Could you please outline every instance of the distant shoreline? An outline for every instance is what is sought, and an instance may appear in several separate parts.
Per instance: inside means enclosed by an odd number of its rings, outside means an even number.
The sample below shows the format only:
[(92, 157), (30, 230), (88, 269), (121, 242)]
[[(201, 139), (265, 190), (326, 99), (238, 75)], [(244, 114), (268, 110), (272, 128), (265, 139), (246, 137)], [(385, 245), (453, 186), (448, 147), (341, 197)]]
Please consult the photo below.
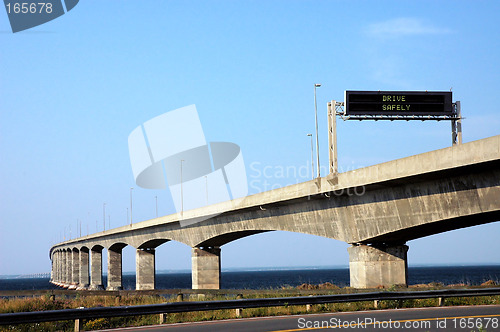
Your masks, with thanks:
[[(243, 272), (276, 271), (291, 271), (314, 270), (335, 270), (348, 269), (349, 265), (332, 265), (330, 266), (306, 266), (292, 267), (288, 266), (278, 267), (233, 267), (223, 268), (220, 272)], [(475, 267), (473, 266), (482, 267), (496, 267), (500, 266), (500, 263), (471, 263), (449, 264), (435, 264), (432, 263), (428, 264), (419, 264), (409, 265), (409, 269), (416, 268), (425, 268), (427, 267), (434, 268), (445, 267), (443, 268), (456, 267)], [(50, 272), (43, 272), (45, 273), (22, 274), (4, 275), (0, 275), (0, 279), (16, 279), (25, 277), (26, 278), (37, 278), (30, 275), (39, 274), (46, 274), (50, 275)], [(191, 269), (163, 269), (156, 271), (156, 274), (183, 273), (191, 273)], [(136, 273), (135, 271), (124, 271), (122, 275), (132, 275)], [(102, 274), (106, 276), (106, 273)]]

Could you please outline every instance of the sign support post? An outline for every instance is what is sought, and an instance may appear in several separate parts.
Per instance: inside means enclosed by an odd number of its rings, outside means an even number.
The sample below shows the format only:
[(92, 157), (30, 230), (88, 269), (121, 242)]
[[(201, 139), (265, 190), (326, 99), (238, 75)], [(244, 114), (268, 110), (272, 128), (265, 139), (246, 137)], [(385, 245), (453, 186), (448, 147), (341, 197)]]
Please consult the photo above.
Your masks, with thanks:
[(456, 101), (454, 104), (454, 109), (457, 118), (451, 121), (452, 133), (452, 146), (458, 144), (458, 145), (462, 144), (462, 128), (461, 119), (462, 121), (461, 114), (461, 106), (460, 101)]
[(451, 122), (452, 138), (452, 146), (456, 145), (457, 143), (457, 122), (456, 120), (452, 120)]
[(327, 181), (332, 185), (338, 184), (338, 163), (337, 154), (338, 156), (337, 147), (336, 119), (337, 113), (337, 101), (333, 100), (327, 104), (328, 112), (328, 128), (329, 150), (329, 173), (327, 177)]
[(456, 102), (457, 108), (457, 118), (458, 116), (457, 125), (457, 134), (458, 144), (462, 144), (462, 126), (461, 119), (462, 121), (461, 112), (461, 105), (460, 101), (458, 101)]
[(332, 100), (328, 105), (328, 115), (329, 137), (329, 174), (338, 174), (337, 163), (337, 146), (336, 123), (336, 114), (335, 107), (336, 101)]

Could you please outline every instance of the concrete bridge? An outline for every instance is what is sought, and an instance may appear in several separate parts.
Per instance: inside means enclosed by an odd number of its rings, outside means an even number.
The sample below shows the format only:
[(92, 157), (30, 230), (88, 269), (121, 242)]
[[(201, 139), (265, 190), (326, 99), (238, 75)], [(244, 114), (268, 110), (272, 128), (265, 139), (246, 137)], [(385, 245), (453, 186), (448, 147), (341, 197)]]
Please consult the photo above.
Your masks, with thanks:
[(87, 289), (102, 289), (102, 249), (108, 249), (108, 278), (107, 289), (113, 290), (122, 288), (122, 249), (128, 245), (136, 248), (136, 289), (155, 289), (155, 248), (171, 239), (192, 247), (192, 289), (218, 289), (220, 285), (220, 263), (221, 247), (229, 242), (254, 234), (270, 231), (288, 231), (317, 235), (349, 243), (350, 287), (367, 288), (382, 285), (407, 284), (407, 241), (438, 233), (500, 220), (500, 135), (484, 139), (338, 174), (250, 196), (241, 201), (231, 201), (145, 221), (109, 230), (57, 244), (50, 249), (52, 264), (52, 282), (63, 287)]

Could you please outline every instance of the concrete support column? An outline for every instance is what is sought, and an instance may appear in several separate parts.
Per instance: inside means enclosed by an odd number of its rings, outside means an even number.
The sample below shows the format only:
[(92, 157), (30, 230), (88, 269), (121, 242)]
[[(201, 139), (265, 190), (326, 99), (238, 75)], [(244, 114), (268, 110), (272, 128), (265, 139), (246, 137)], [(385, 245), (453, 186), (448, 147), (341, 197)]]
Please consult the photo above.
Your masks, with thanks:
[(61, 251), (59, 251), (58, 254), (59, 267), (58, 276), (58, 282), (61, 283), (63, 282), (64, 276), (64, 259), (63, 252)]
[(220, 247), (206, 247), (202, 248), (192, 248), (192, 289), (220, 289), (220, 278), (221, 274), (220, 265)]
[(136, 254), (136, 290), (150, 290), (155, 289), (155, 248), (151, 249), (137, 249)]
[(62, 252), (58, 251), (57, 254), (57, 282), (60, 283), (62, 282), (62, 270), (63, 266), (62, 257)]
[(91, 257), (91, 275), (90, 290), (104, 290), (102, 279), (102, 248), (93, 248), (90, 255)]
[(119, 290), (123, 289), (122, 284), (122, 248), (114, 249), (110, 248), (108, 251), (108, 283), (107, 290)]
[(49, 282), (52, 282), (54, 279), (54, 255), (52, 255), (51, 260), (51, 266), (50, 277)]
[(77, 289), (82, 290), (87, 289), (89, 286), (89, 251), (87, 248), (83, 248), (80, 250), (79, 261), (79, 266), (80, 264), (79, 273), (79, 284)]
[(380, 286), (389, 287), (393, 285), (402, 285), (407, 286), (407, 252), (409, 247), (405, 245), (355, 245), (348, 248), (349, 258), (350, 280), (350, 286), (356, 288), (374, 288)]
[(51, 275), (50, 280), (53, 284), (56, 280), (57, 266), (56, 254), (55, 251), (52, 255), (51, 262), (52, 263), (51, 268)]
[(59, 273), (59, 283), (61, 283), (61, 285), (64, 281), (65, 261), (64, 256), (64, 252), (62, 251), (60, 252), (59, 253), (60, 262)]
[(80, 263), (79, 251), (75, 249), (75, 250), (72, 251), (72, 260), (73, 268), (72, 283), (76, 285), (79, 283), (79, 279)]
[(62, 283), (64, 278), (63, 274), (64, 272), (64, 258), (63, 253), (64, 252), (60, 251), (58, 253), (59, 268), (58, 266), (58, 283)]
[(72, 278), (72, 271), (71, 256), (71, 252), (67, 251), (64, 251), (64, 263), (65, 261), (64, 268), (64, 280), (63, 282), (65, 287), (68, 287), (70, 282)]
[(80, 263), (79, 250), (75, 249), (74, 249), (70, 252), (72, 263), (72, 271), (71, 286), (67, 289), (76, 289), (79, 283), (80, 272)]
[(59, 274), (60, 272), (60, 256), (58, 251), (56, 251), (54, 255), (55, 261), (55, 275), (54, 280), (57, 284), (60, 280), (59, 280), (60, 278)]
[(51, 282), (53, 283), (57, 282), (57, 273), (58, 263), (57, 256), (57, 252), (54, 252), (52, 256), (52, 263), (51, 278)]

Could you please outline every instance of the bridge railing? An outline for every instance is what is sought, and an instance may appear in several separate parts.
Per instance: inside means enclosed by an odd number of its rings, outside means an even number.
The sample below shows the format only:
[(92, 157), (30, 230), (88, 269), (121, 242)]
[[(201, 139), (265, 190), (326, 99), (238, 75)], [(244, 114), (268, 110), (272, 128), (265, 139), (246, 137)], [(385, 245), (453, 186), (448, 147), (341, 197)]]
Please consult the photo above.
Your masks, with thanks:
[(500, 288), (484, 288), (482, 289), (456, 289), (421, 291), (387, 292), (380, 292), (349, 294), (307, 296), (272, 298), (243, 299), (216, 301), (194, 301), (132, 306), (86, 308), (43, 311), (0, 314), (0, 325), (9, 325), (58, 321), (75, 320), (75, 331), (79, 330), (84, 319), (89, 319), (146, 315), (175, 313), (201, 311), (232, 309), (240, 310), (250, 308), (306, 305), (369, 301), (396, 300), (439, 298), (442, 305), (445, 298), (458, 297), (493, 296), (500, 295)]

